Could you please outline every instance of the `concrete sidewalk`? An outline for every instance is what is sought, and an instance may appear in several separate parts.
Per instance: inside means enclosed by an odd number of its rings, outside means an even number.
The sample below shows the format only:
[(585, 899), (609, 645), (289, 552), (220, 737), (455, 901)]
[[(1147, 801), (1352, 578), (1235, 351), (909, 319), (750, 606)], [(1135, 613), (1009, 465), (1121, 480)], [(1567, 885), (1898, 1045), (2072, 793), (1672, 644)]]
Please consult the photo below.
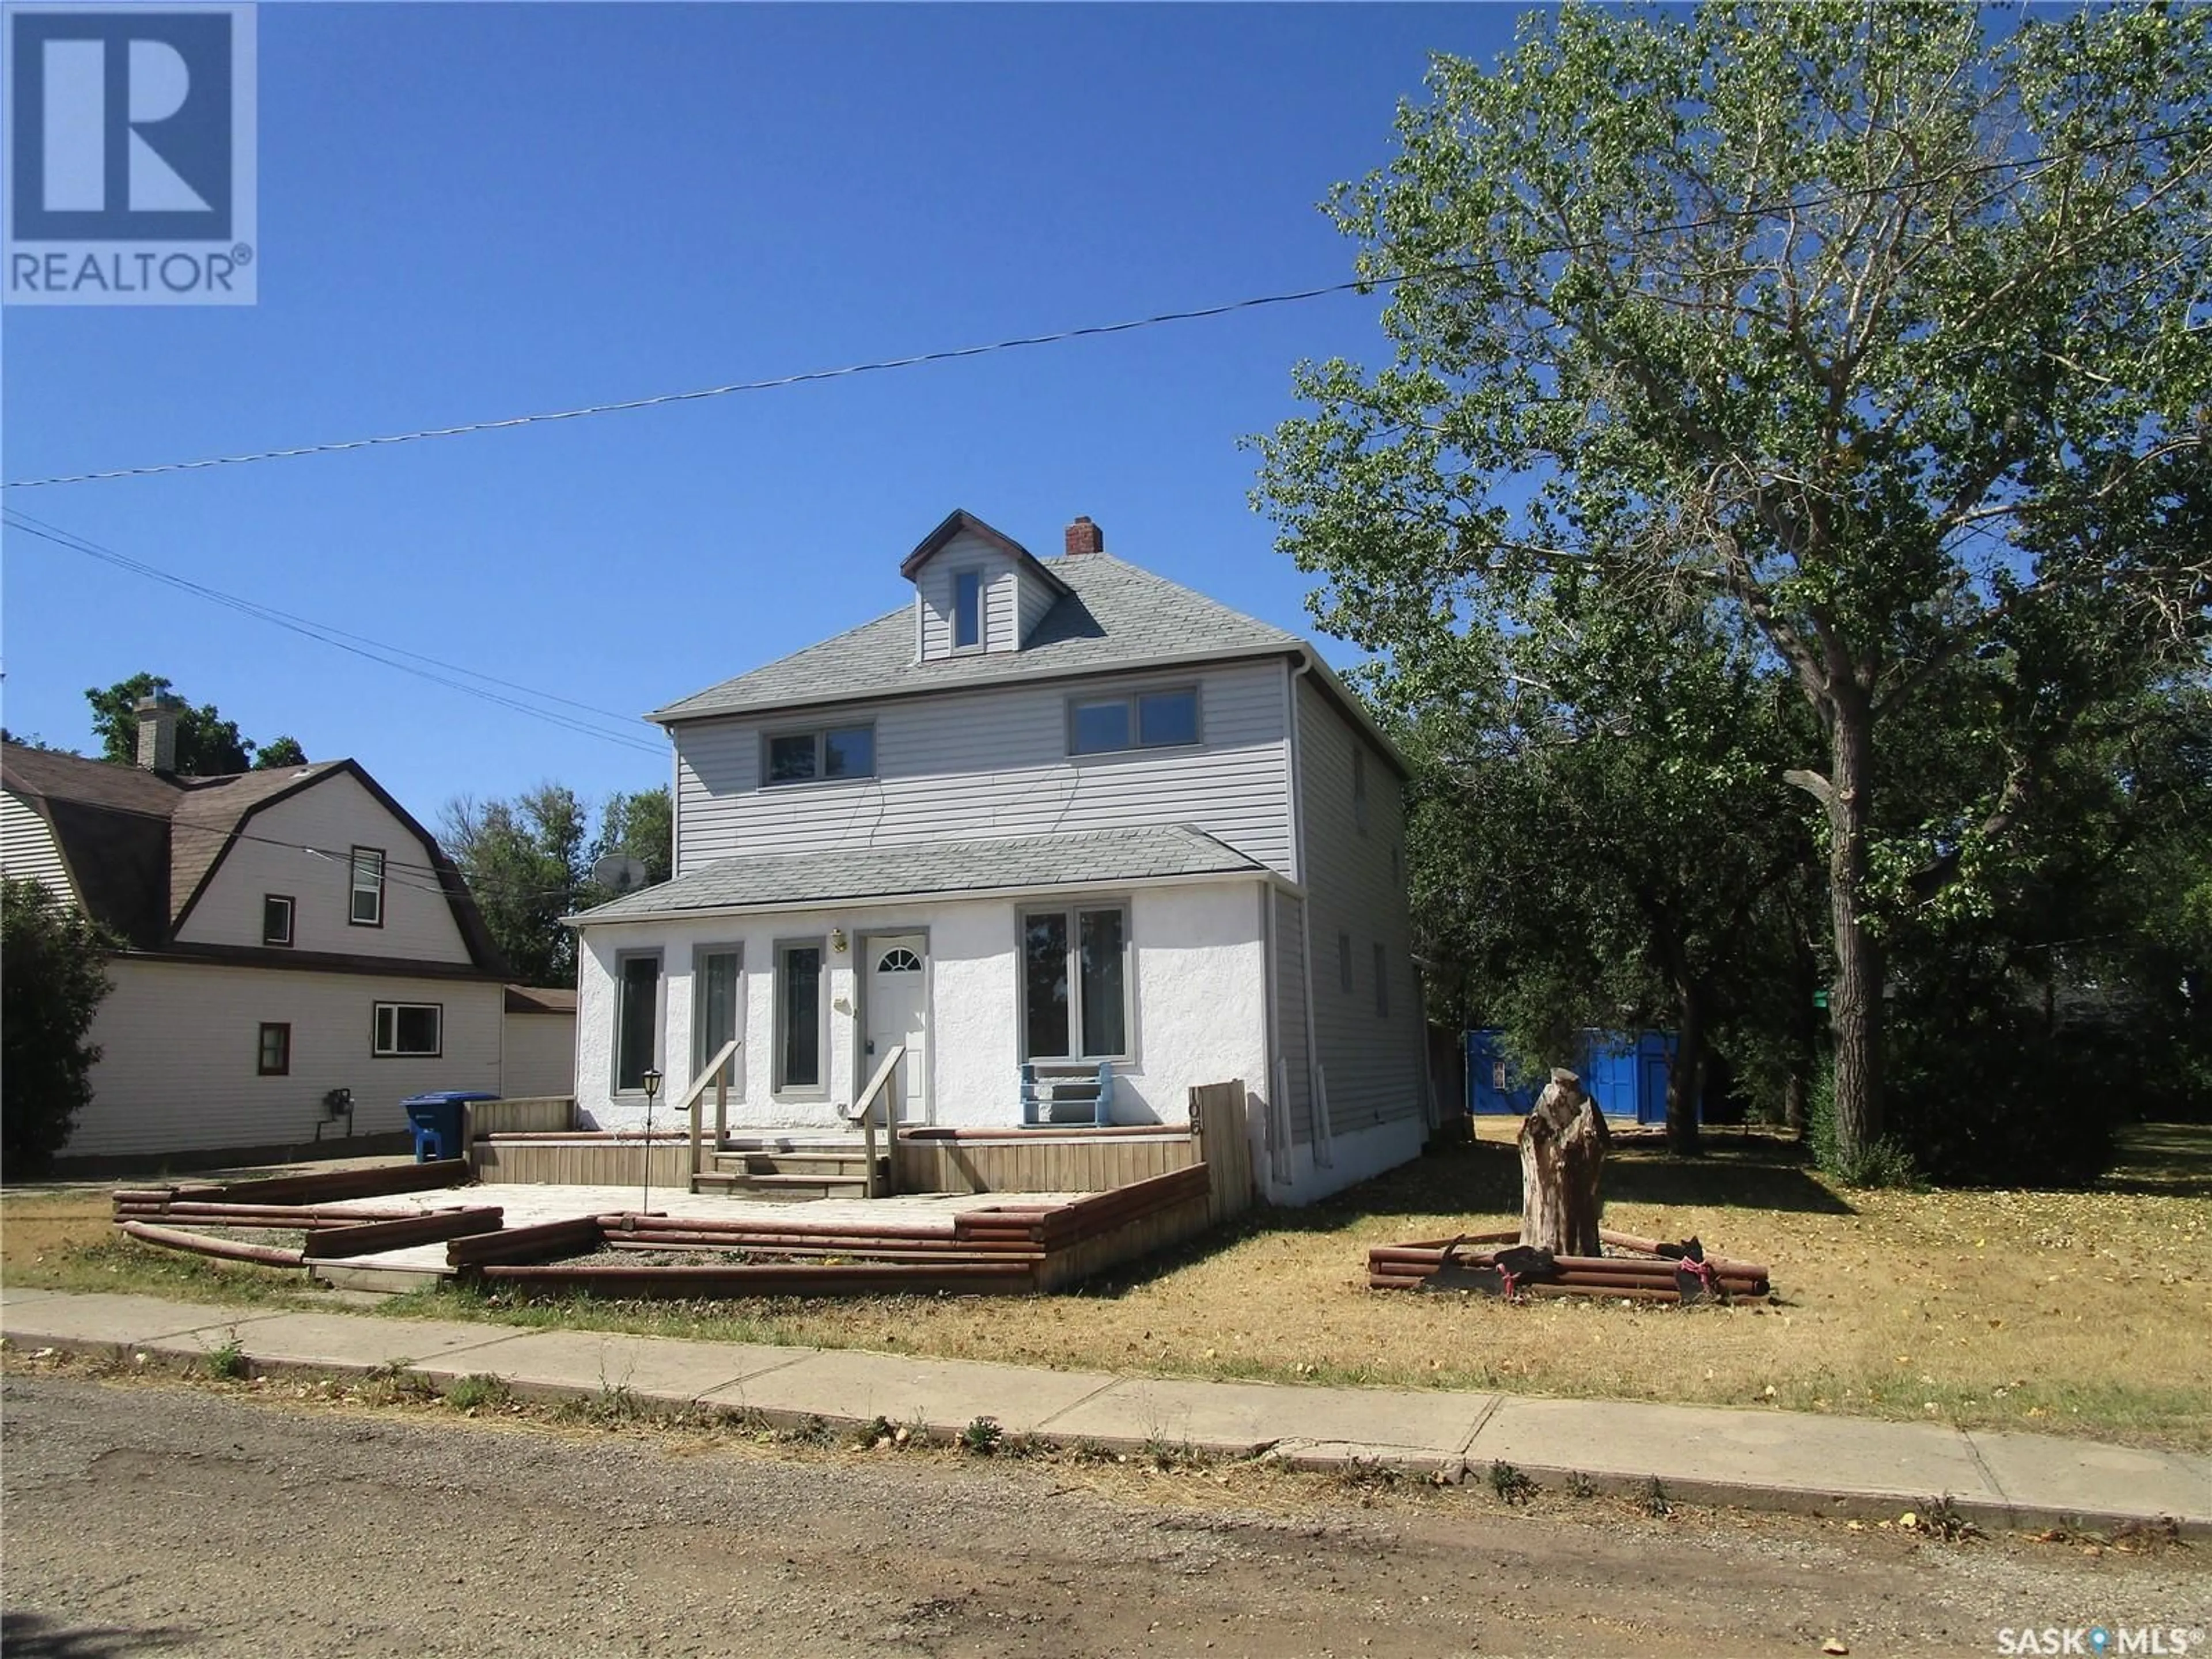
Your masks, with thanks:
[(520, 1395), (544, 1398), (589, 1396), (618, 1388), (653, 1404), (746, 1410), (772, 1423), (858, 1425), (879, 1418), (949, 1440), (977, 1417), (993, 1417), (1007, 1433), (1131, 1450), (1162, 1444), (1232, 1457), (1264, 1455), (1315, 1469), (1373, 1463), (1456, 1481), (1503, 1462), (1546, 1486), (1580, 1476), (1595, 1489), (1642, 1493), (1655, 1481), (1674, 1499), (1842, 1516), (1886, 1517), (1942, 1497), (1984, 1527), (2112, 1526), (2172, 1519), (2186, 1534), (2212, 1535), (2212, 1458), (2074, 1440), (1782, 1412), (1396, 1390), (1137, 1378), (848, 1351), (771, 1346), (167, 1302), (150, 1297), (0, 1289), (0, 1332), (16, 1348), (135, 1353), (190, 1361), (235, 1340), (255, 1368), (353, 1375), (398, 1364), (441, 1386), (477, 1373), (499, 1376)]

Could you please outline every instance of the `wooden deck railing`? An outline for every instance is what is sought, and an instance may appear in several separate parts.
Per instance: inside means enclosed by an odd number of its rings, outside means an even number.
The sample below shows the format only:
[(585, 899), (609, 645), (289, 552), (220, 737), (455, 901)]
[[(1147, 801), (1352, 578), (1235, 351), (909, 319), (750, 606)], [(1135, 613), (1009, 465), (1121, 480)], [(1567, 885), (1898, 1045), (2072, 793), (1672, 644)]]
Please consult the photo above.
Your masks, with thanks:
[(696, 1103), (710, 1081), (715, 1087), (715, 1132), (712, 1148), (719, 1152), (726, 1132), (726, 1096), (730, 1062), (741, 1044), (741, 1039), (733, 1039), (726, 1044), (698, 1074), (675, 1109), (690, 1112), (688, 1174), (692, 1178), (703, 1172), (710, 1153), (702, 1148), (702, 1127)]
[[(871, 1198), (895, 1194), (897, 1185), (897, 1090), (888, 1087), (905, 1057), (904, 1045), (895, 1045), (884, 1057), (851, 1112), (839, 1112), (848, 1122), (859, 1121), (863, 1131), (866, 1176), (866, 1195)], [(885, 1172), (879, 1180), (872, 1109), (880, 1098), (886, 1136)]]

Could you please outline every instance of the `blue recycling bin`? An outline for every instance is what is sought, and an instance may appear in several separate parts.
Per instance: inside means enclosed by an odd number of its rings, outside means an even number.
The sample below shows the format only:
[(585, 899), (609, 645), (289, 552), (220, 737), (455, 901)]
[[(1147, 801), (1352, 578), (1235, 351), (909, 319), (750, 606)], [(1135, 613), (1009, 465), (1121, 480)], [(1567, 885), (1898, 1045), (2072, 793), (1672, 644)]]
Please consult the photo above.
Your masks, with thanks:
[(466, 1155), (462, 1129), (465, 1107), (471, 1103), (499, 1099), (495, 1092), (451, 1091), (424, 1092), (403, 1100), (414, 1138), (415, 1155), (416, 1163), (459, 1158)]

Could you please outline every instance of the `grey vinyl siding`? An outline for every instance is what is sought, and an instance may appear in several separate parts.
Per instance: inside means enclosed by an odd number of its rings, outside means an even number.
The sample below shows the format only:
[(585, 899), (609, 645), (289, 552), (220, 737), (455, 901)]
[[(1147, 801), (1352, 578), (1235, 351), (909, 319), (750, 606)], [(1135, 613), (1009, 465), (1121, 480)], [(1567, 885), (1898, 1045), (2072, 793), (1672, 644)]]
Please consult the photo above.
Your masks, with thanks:
[[(1315, 940), (1326, 947), (1328, 969), (1317, 972), (1312, 1004), (1316, 1058), (1322, 1070), (1330, 1134), (1344, 1136), (1423, 1114), (1418, 1045), (1422, 1038), (1413, 992), (1410, 915), (1402, 884), (1393, 873), (1392, 848), (1402, 845), (1405, 814), (1398, 775), (1309, 679), (1298, 682), (1299, 789), (1310, 926)], [(1362, 834), (1354, 812), (1354, 745), (1366, 746), (1367, 828)], [(1373, 945), (1379, 944), (1390, 980), (1388, 1016), (1376, 1014)], [(1352, 937), (1352, 985), (1347, 994), (1335, 969), (1339, 938), (1346, 933)]]
[(1034, 629), (1053, 606), (1057, 596), (1051, 587), (1031, 570), (1018, 573), (1017, 588), (1018, 645), (1027, 641)]
[(1275, 1024), (1284, 1078), (1285, 1108), (1293, 1146), (1311, 1143), (1314, 1127), (1307, 1041), (1304, 940), (1304, 903), (1294, 895), (1279, 890), (1274, 893)]
[(956, 536), (924, 566), (916, 580), (922, 608), (921, 652), (925, 661), (952, 653), (952, 612), (956, 574), (974, 571), (981, 574), (981, 643), (987, 653), (1013, 650), (1022, 632), (1018, 615), (1017, 566), (1010, 556), (969, 533)]
[(9, 793), (0, 796), (0, 869), (9, 878), (35, 878), (62, 900), (73, 900), (73, 893), (59, 850), (49, 826), (35, 809)]
[[(1066, 708), (1070, 696), (1150, 686), (1148, 677), (1052, 681), (836, 708), (818, 723), (874, 725), (877, 777), (764, 788), (760, 782), (762, 720), (738, 718), (678, 726), (679, 873), (720, 859), (949, 840), (1018, 836), (1148, 824), (1189, 824), (1282, 873), (1290, 874), (1289, 792), (1281, 662), (1264, 660), (1164, 677), (1163, 684), (1200, 686), (1201, 743), (1195, 746), (1069, 757)], [(803, 709), (775, 715), (778, 728), (816, 723)]]

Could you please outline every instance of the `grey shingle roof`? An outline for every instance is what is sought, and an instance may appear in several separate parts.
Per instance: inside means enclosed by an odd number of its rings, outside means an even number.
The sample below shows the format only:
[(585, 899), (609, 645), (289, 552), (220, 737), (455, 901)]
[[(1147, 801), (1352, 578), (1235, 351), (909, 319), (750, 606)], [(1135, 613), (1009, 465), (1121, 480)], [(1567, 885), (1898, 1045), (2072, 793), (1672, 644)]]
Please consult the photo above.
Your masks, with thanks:
[(793, 907), (829, 901), (975, 892), (1091, 883), (1261, 872), (1262, 865), (1208, 836), (1186, 826), (1146, 826), (1020, 838), (934, 842), (805, 854), (748, 857), (722, 860), (583, 913), (578, 919), (593, 924), (736, 907)]
[(1299, 650), (1298, 637), (1232, 610), (1191, 590), (1106, 554), (1097, 552), (1041, 562), (1072, 591), (1055, 603), (1018, 651), (970, 655), (915, 663), (912, 602), (873, 621), (663, 708), (650, 718), (667, 721), (816, 702), (964, 688), (1029, 678), (1142, 665), (1157, 661)]

